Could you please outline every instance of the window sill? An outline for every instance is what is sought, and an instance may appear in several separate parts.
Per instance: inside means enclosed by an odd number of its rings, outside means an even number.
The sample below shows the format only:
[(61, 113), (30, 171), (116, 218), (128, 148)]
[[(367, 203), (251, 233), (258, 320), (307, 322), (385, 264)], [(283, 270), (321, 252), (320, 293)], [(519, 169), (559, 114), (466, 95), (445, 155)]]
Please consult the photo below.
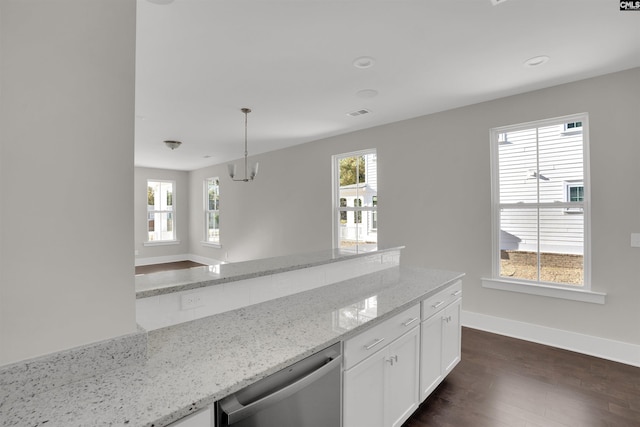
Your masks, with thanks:
[(216, 248), (220, 248), (222, 247), (221, 244), (217, 243), (207, 242), (205, 241), (201, 241), (202, 246)]
[(482, 286), (485, 288), (515, 292), (577, 301), (598, 304), (604, 304), (605, 300), (606, 294), (582, 289), (573, 289), (562, 287), (543, 284), (531, 284), (520, 282), (501, 279), (492, 279), (482, 278)]
[(143, 246), (156, 246), (171, 245), (175, 245), (180, 244), (180, 240), (172, 240), (170, 241), (149, 241), (143, 242)]

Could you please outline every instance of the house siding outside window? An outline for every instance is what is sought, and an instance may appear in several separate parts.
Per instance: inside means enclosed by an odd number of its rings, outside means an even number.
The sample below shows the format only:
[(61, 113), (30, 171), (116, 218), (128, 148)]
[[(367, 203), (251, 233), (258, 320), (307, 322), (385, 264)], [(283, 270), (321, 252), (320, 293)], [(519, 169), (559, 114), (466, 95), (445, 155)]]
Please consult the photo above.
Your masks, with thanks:
[(587, 114), (571, 116), (493, 129), (491, 133), (492, 163), (492, 193), (494, 246), (493, 251), (493, 278), (589, 289), (589, 192)]
[(333, 180), (334, 190), (333, 203), (335, 216), (334, 223), (334, 246), (346, 250), (362, 251), (373, 250), (377, 249), (377, 209), (378, 203), (377, 196), (377, 157), (375, 148), (357, 152), (347, 153), (333, 156)]

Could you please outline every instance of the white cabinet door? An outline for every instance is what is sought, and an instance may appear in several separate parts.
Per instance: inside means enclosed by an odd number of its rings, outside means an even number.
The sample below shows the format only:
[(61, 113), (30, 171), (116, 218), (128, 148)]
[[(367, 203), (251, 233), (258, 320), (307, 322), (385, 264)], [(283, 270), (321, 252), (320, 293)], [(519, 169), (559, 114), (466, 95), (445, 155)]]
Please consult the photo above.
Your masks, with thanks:
[(213, 427), (213, 411), (211, 407), (209, 408), (203, 409), (196, 413), (188, 416), (169, 425), (169, 427)]
[(387, 349), (382, 349), (352, 368), (346, 371), (344, 375), (343, 394), (343, 427), (384, 427), (385, 367), (387, 363)]
[(437, 313), (421, 324), (421, 355), (420, 378), (420, 402), (424, 401), (443, 379), (442, 362), (443, 321), (441, 313)]
[(419, 328), (415, 327), (414, 329), (389, 345), (386, 368), (387, 372), (386, 402), (385, 406), (386, 410), (386, 426), (400, 427), (418, 407), (419, 401), (419, 349), (420, 337)]
[(461, 357), (461, 328), (460, 321), (461, 299), (458, 299), (448, 306), (421, 323), (420, 401), (423, 402), (457, 364)]
[(461, 300), (457, 300), (445, 309), (442, 318), (442, 333), (443, 337), (442, 344), (442, 366), (443, 376), (446, 376), (457, 364), (460, 360), (461, 356), (461, 329), (460, 320)]
[(344, 394), (343, 427), (399, 427), (417, 409), (419, 397), (419, 327), (414, 327), (411, 331), (345, 372), (344, 377)]

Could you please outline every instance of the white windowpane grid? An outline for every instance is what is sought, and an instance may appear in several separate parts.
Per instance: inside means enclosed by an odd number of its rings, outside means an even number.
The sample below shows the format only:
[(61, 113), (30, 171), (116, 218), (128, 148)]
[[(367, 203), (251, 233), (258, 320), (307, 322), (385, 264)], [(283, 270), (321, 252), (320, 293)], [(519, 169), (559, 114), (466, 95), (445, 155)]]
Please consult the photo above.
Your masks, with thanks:
[(377, 158), (374, 150), (350, 154), (334, 157), (336, 174), (335, 178), (337, 189), (334, 204), (337, 210), (336, 221), (337, 234), (336, 238), (338, 247), (345, 249), (365, 250), (376, 249), (377, 243)]
[(220, 233), (219, 210), (220, 197), (219, 188), (219, 179), (217, 178), (208, 178), (205, 182), (205, 241), (211, 243), (220, 244)]
[[(584, 184), (585, 173), (584, 142), (582, 132), (567, 132), (567, 122), (559, 121), (555, 123), (501, 132), (494, 135), (497, 172), (494, 176), (497, 187), (498, 216), (497, 220), (499, 237), (498, 262), (498, 276), (502, 278), (550, 283), (571, 286), (583, 286), (585, 282), (585, 222), (584, 215), (586, 194)], [(582, 125), (586, 121), (581, 119), (576, 121)]]
[(175, 195), (174, 190), (174, 182), (168, 181), (159, 181), (149, 180), (147, 187), (147, 203), (148, 219), (147, 223), (148, 235), (148, 241), (171, 241), (176, 240), (175, 227), (174, 200)]

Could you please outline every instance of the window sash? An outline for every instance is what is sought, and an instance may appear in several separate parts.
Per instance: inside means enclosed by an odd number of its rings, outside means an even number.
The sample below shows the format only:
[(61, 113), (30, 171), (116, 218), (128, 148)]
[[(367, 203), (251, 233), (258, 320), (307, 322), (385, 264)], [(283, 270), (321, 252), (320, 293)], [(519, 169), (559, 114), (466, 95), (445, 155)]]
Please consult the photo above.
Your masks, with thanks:
[[(204, 184), (204, 238), (206, 243), (220, 244), (220, 223), (219, 216), (220, 212), (219, 208), (220, 202), (220, 186), (218, 177), (206, 178)], [(211, 200), (210, 193), (213, 189), (215, 196), (213, 200)], [(211, 208), (213, 203), (213, 210)]]
[[(502, 280), (506, 279), (501, 274), (500, 254), (501, 212), (505, 209), (517, 210), (522, 209), (532, 209), (536, 210), (557, 209), (567, 211), (584, 213), (582, 230), (583, 282), (579, 289), (590, 290), (590, 258), (589, 171), (588, 116), (585, 113), (511, 126), (496, 128), (491, 130), (492, 218), (492, 274), (495, 279)], [(582, 136), (582, 180), (579, 185), (583, 187), (583, 201), (579, 202), (559, 201), (548, 201), (540, 202), (539, 193), (542, 179), (539, 175), (534, 177), (537, 196), (535, 202), (525, 201), (510, 203), (500, 203), (500, 160), (499, 153), (500, 147), (505, 145), (505, 137), (507, 133), (512, 133), (520, 130), (535, 129), (537, 134), (538, 129), (549, 126), (561, 125), (569, 122), (581, 122)], [(576, 288), (576, 285), (566, 284), (555, 282), (546, 282), (539, 279), (534, 281), (523, 280), (529, 283), (550, 284), (561, 287)], [(538, 268), (540, 268), (540, 250), (538, 250)], [(535, 171), (540, 170), (538, 159)], [(539, 222), (536, 226), (540, 234), (540, 226)], [(515, 278), (514, 282), (521, 281)]]
[[(371, 163), (376, 164), (376, 149), (369, 149), (360, 151), (341, 154), (332, 156), (332, 170), (333, 192), (332, 204), (333, 210), (333, 239), (334, 247), (341, 247), (344, 240), (351, 242), (354, 232), (357, 240), (353, 242), (355, 249), (359, 250), (360, 245), (371, 244), (374, 239), (377, 245), (377, 228), (371, 227), (371, 216), (368, 212), (377, 212), (377, 202), (371, 201), (371, 191), (377, 191), (377, 168), (364, 170), (369, 176), (365, 175), (364, 182), (359, 182), (360, 174), (356, 172), (356, 183), (350, 188), (340, 187), (340, 160), (353, 157), (365, 157), (365, 168)], [(353, 206), (354, 198), (360, 202), (363, 206)], [(363, 184), (370, 184), (366, 189), (359, 186)]]
[[(177, 240), (176, 225), (176, 182), (171, 180), (147, 179), (147, 242), (169, 242)], [(153, 189), (154, 204), (149, 204), (149, 188)], [(150, 229), (153, 221), (153, 230)]]

